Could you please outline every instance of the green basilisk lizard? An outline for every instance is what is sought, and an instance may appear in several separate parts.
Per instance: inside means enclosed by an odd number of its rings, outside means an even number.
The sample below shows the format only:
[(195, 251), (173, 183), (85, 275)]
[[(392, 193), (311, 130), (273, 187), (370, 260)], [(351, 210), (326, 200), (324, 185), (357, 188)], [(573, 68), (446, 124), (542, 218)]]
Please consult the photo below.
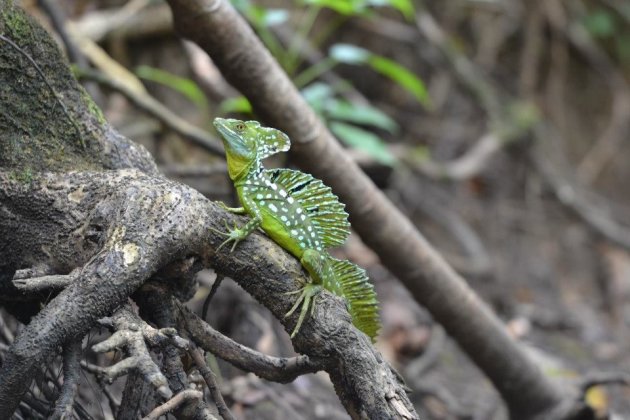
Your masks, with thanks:
[(262, 160), (274, 154), (289, 151), (290, 141), (287, 135), (276, 129), (261, 126), (257, 121), (246, 121), (217, 118), (213, 123), (221, 135), (225, 148), (229, 175), (235, 186), (242, 207), (234, 208), (224, 207), (234, 213), (250, 215), (250, 220), (241, 227), (235, 226), (227, 232), (217, 232), (228, 237), (220, 246), (233, 242), (232, 249), (258, 227), (262, 228), (273, 240), (300, 260), (302, 265), (309, 273), (311, 281), (300, 290), (298, 299), (286, 316), (291, 316), (302, 303), (300, 315), (292, 336), (298, 332), (310, 306), (313, 311), (313, 299), (320, 292), (322, 287), (345, 299), (355, 326), (374, 340), (380, 327), (376, 294), (364, 270), (349, 261), (336, 259), (329, 255), (327, 248), (343, 245), (349, 234), (350, 227), (344, 206), (323, 182), (305, 173), (288, 169), (263, 169)]

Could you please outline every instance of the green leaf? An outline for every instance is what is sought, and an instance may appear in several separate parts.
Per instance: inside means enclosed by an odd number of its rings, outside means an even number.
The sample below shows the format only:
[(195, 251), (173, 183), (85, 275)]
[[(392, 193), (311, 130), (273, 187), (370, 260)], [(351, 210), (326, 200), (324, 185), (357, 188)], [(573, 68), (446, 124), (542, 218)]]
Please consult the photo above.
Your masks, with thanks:
[(415, 9), (412, 0), (390, 0), (391, 6), (396, 9), (400, 11), (405, 18), (410, 21), (414, 19), (415, 15)]
[(394, 134), (398, 128), (397, 123), (387, 115), (376, 108), (369, 105), (356, 105), (346, 101), (334, 100), (327, 101), (324, 110), (330, 118), (380, 128)]
[(320, 82), (316, 82), (311, 84), (305, 88), (300, 91), (303, 97), (315, 111), (319, 113), (323, 110), (325, 102), (332, 97), (334, 92), (330, 85)]
[[(232, 2), (239, 12), (246, 17), (270, 49), (274, 46), (268, 44), (270, 33), (268, 30), (270, 27), (281, 24), (288, 20), (289, 16), (289, 12), (285, 9), (266, 8), (261, 6), (254, 5), (250, 2), (245, 0), (232, 0)], [(278, 41), (273, 41), (275, 45)]]
[(363, 13), (366, 9), (366, 5), (365, 1), (361, 0), (304, 0), (304, 4), (314, 5), (331, 9), (342, 15), (357, 15)]
[(224, 114), (230, 113), (234, 113), (251, 114), (253, 111), (252, 107), (248, 99), (243, 96), (238, 96), (240, 97), (229, 98), (222, 101), (220, 105), (220, 111)]
[(616, 22), (614, 16), (608, 11), (600, 9), (586, 16), (584, 20), (584, 25), (586, 28), (593, 36), (601, 38), (609, 37), (615, 34), (617, 30)]
[(387, 58), (375, 55), (372, 55), (369, 60), (369, 65), (376, 71), (389, 78), (414, 95), (417, 100), (426, 107), (430, 107), (430, 98), (423, 82), (411, 72), (394, 61)]
[(208, 108), (208, 102), (204, 93), (195, 82), (189, 79), (178, 76), (166, 71), (148, 66), (140, 66), (135, 69), (136, 75), (142, 79), (151, 81), (168, 87), (182, 94), (204, 112), (207, 112)]
[(247, 15), (252, 6), (251, 1), (247, 0), (230, 0), (231, 4), (243, 15)]
[(425, 107), (431, 107), (430, 98), (423, 82), (409, 70), (392, 60), (373, 53), (368, 50), (354, 45), (338, 43), (330, 47), (329, 54), (332, 58), (342, 63), (358, 65), (359, 64), (367, 64), (375, 71), (390, 79), (409, 92)]
[(289, 12), (285, 9), (267, 9), (264, 19), (265, 24), (270, 27), (281, 24), (287, 21), (289, 17)]
[(333, 133), (342, 141), (349, 146), (366, 152), (369, 155), (377, 161), (388, 166), (393, 166), (397, 163), (397, 159), (389, 150), (386, 144), (381, 138), (370, 132), (364, 130), (355, 126), (339, 122), (331, 122), (329, 126)]
[(411, 20), (414, 16), (415, 12), (413, 4), (411, 0), (304, 0), (303, 3), (331, 9), (340, 14), (348, 16), (353, 15), (362, 15), (366, 13), (370, 7), (379, 7), (388, 6), (396, 9), (402, 13), (407, 19)]
[(615, 42), (616, 49), (622, 63), (627, 64), (630, 62), (630, 34), (623, 34), (616, 37)]
[(372, 6), (380, 7), (385, 6), (389, 6), (401, 12), (406, 19), (411, 20), (415, 17), (415, 9), (411, 0), (367, 0), (367, 3)]
[(348, 44), (338, 43), (331, 46), (329, 53), (330, 57), (342, 63), (349, 64), (362, 64), (367, 63), (372, 54), (371, 52), (363, 48)]

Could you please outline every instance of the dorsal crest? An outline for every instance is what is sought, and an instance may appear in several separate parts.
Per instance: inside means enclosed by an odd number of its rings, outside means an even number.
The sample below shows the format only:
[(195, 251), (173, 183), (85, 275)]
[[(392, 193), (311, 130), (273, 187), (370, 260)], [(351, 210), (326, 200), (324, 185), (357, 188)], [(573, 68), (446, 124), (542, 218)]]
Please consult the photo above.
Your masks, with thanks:
[(299, 207), (299, 216), (303, 222), (307, 217), (321, 240), (324, 248), (339, 246), (344, 244), (350, 232), (350, 225), (348, 221), (348, 214), (344, 211), (345, 207), (332, 192), (331, 188), (327, 186), (321, 181), (308, 174), (299, 171), (287, 169), (265, 170), (266, 177), (279, 188), (283, 190), (288, 196), (287, 200), (295, 200)]

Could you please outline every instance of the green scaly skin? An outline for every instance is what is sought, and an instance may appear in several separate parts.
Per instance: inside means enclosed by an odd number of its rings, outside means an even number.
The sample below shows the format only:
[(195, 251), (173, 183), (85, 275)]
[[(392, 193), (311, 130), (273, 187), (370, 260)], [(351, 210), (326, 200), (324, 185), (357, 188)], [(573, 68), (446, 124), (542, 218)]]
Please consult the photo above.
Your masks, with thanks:
[(332, 258), (327, 251), (329, 247), (343, 245), (349, 233), (349, 225), (344, 207), (330, 189), (320, 181), (307, 174), (287, 169), (264, 170), (261, 160), (276, 153), (288, 151), (290, 144), (289, 138), (279, 130), (260, 126), (259, 122), (217, 118), (213, 123), (222, 135), (226, 153), (229, 175), (235, 185), (242, 208), (223, 207), (229, 211), (250, 216), (250, 220), (242, 227), (235, 226), (227, 232), (218, 232), (228, 237), (218, 248), (233, 242), (231, 250), (257, 228), (261, 228), (277, 243), (300, 260), (302, 266), (309, 272), (311, 281), (300, 290), (298, 299), (286, 316), (291, 316), (301, 305), (300, 316), (291, 337), (298, 332), (308, 312), (309, 306), (313, 310), (315, 297), (324, 288), (346, 299), (354, 324), (374, 340), (380, 327), (376, 297), (364, 270), (349, 262)]

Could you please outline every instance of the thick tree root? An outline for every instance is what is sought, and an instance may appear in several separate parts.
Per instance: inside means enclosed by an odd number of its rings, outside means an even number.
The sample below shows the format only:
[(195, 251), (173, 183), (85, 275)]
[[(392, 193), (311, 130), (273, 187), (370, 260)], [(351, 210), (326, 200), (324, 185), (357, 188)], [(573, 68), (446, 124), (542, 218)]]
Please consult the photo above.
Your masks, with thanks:
[[(0, 284), (0, 300), (29, 299), (37, 304), (14, 307), (12, 312), (25, 318), (33, 315), (32, 311), (49, 298), (50, 290), (45, 288), (26, 291), (22, 287), (41, 278), (61, 280), (65, 287), (37, 314), (16, 338), (0, 371), (0, 418), (8, 418), (14, 411), (40, 365), (55, 355), (59, 347), (86, 334), (101, 318), (109, 316), (126, 303), (133, 292), (150, 279), (179, 294), (190, 295), (185, 289), (195, 285), (188, 281), (190, 273), (204, 266), (213, 266), (217, 272), (231, 277), (269, 309), (284, 325), (288, 332), (295, 327), (297, 315), (284, 319), (294, 300), (286, 294), (307, 280), (298, 262), (273, 242), (259, 234), (253, 234), (232, 253), (215, 251), (223, 239), (212, 231), (220, 226), (217, 221), (234, 218), (192, 189), (170, 181), (133, 170), (92, 173), (43, 174), (34, 177), (27, 187), (0, 170), (0, 212), (13, 215), (0, 220), (0, 233), (12, 242), (13, 249), (0, 271), (10, 271), (10, 267), (43, 265), (54, 268), (21, 273), (18, 277), (35, 277), (14, 279), (13, 272), (4, 284)], [(323, 291), (312, 316), (305, 321), (300, 335), (294, 341), (297, 349), (310, 356), (311, 360), (326, 360), (322, 367), (330, 373), (339, 396), (349, 410), (363, 412), (367, 417), (379, 418), (395, 416), (415, 418), (415, 413), (399, 380), (370, 344), (369, 339), (354, 329), (342, 301)], [(137, 360), (127, 359), (122, 365), (110, 368), (112, 375), (137, 366)], [(320, 367), (305, 360), (298, 370), (311, 371)], [(130, 343), (118, 335), (104, 345)], [(33, 214), (42, 222), (33, 228)]]

